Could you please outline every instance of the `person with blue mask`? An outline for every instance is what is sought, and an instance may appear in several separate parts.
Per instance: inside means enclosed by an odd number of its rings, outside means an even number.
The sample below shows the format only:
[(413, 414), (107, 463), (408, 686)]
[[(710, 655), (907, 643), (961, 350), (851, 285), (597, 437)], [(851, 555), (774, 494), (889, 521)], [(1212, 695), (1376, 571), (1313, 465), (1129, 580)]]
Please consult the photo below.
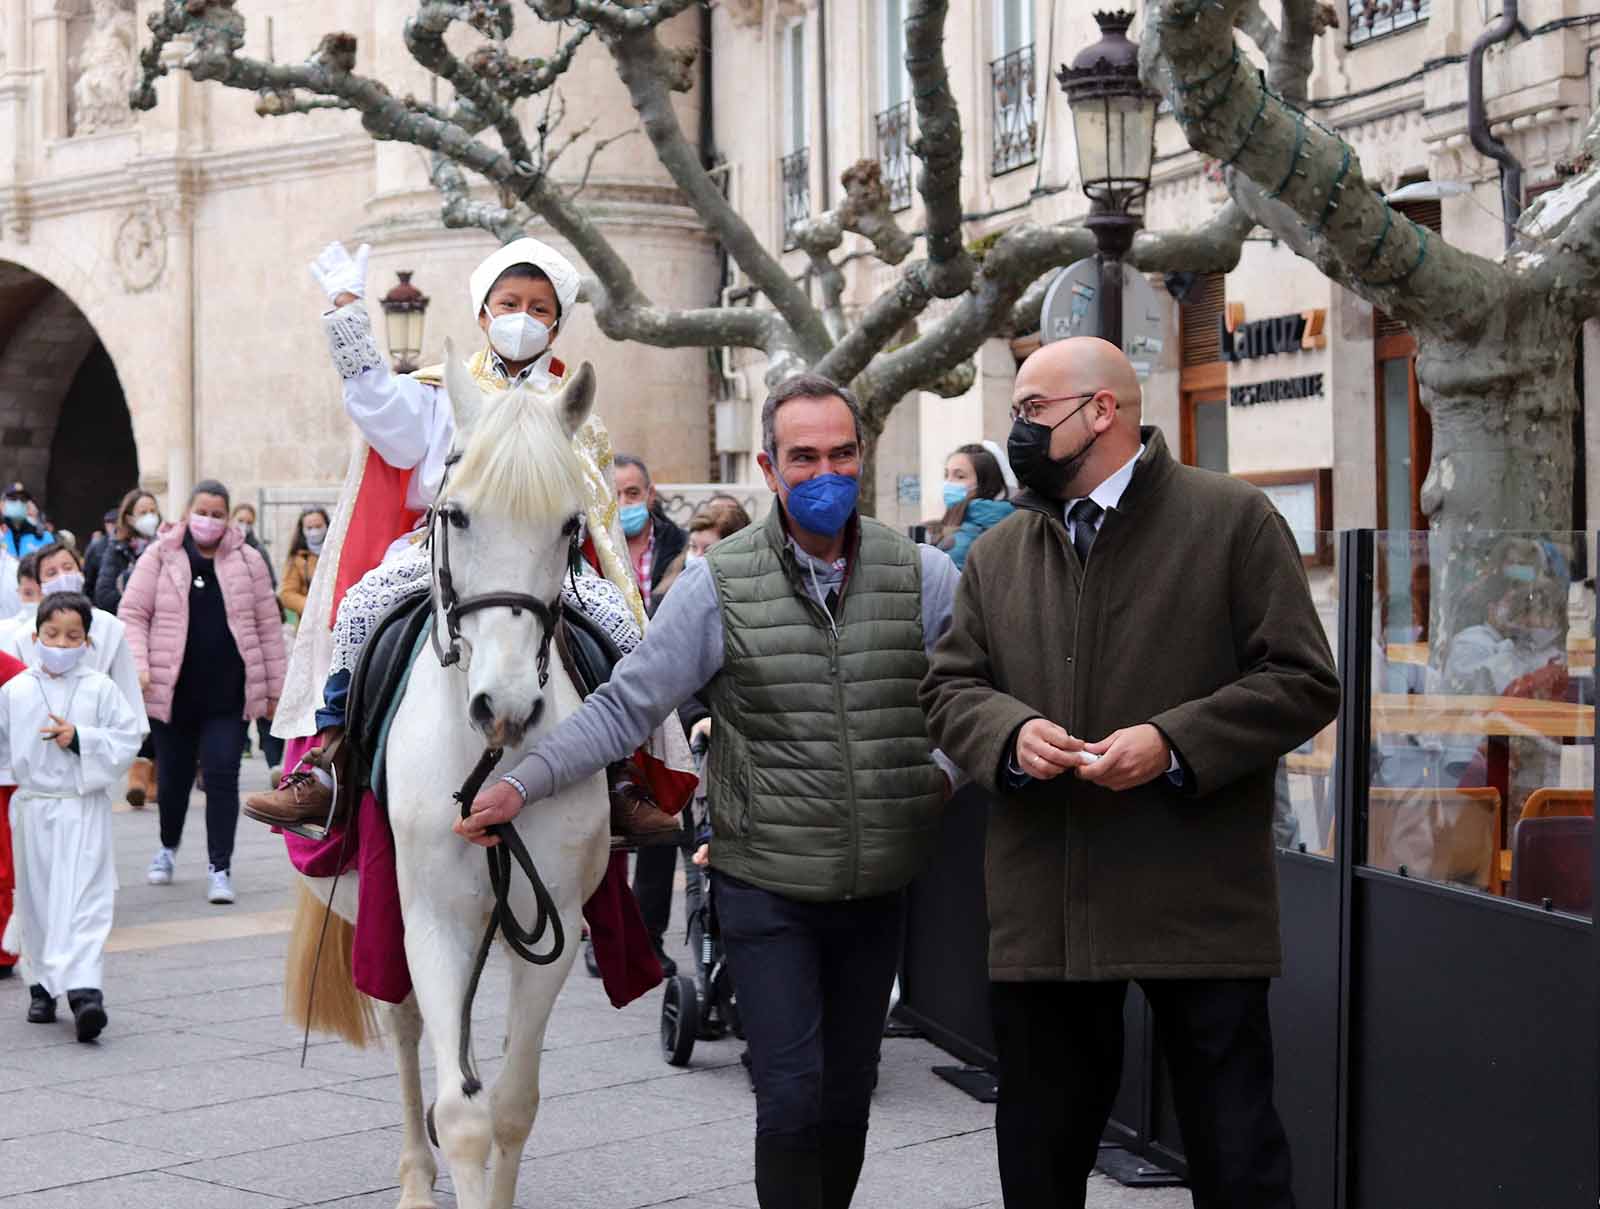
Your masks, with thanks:
[(947, 551), (958, 569), (963, 569), (968, 549), (977, 538), (1012, 514), (1015, 509), (1008, 499), (1011, 488), (1005, 476), (1007, 468), (986, 444), (961, 445), (946, 461), (943, 497), (946, 512), (939, 526), (942, 537), (938, 544), (940, 549)]
[(482, 791), (456, 830), (472, 841), (494, 843), (485, 830), (629, 753), (676, 705), (704, 689), (713, 721), (708, 762), (709, 860), (722, 931), (749, 1046), (757, 1100), (755, 1179), (760, 1209), (847, 1209), (862, 1168), (879, 1049), (900, 947), (904, 887), (927, 865), (937, 839), (943, 805), (958, 774), (931, 746), (917, 692), (934, 647), (949, 627), (959, 575), (947, 556), (859, 513), (863, 449), (861, 410), (848, 389), (806, 373), (777, 386), (763, 406), (761, 468), (775, 498), (766, 518), (719, 542), (681, 574), (638, 647), (618, 664), (612, 678), (505, 776)]
[(688, 541), (688, 533), (671, 521), (658, 506), (655, 488), (648, 468), (642, 459), (628, 454), (617, 454), (612, 465), (619, 507), (619, 517), (635, 579), (648, 613), (653, 614), (659, 606), (665, 575), (683, 553)]
[(34, 502), (31, 493), (20, 480), (9, 485), (0, 501), (0, 517), (5, 522), (0, 528), (0, 549), (19, 560), (36, 550), (55, 542), (54, 535), (43, 530), (30, 514), (29, 505)]

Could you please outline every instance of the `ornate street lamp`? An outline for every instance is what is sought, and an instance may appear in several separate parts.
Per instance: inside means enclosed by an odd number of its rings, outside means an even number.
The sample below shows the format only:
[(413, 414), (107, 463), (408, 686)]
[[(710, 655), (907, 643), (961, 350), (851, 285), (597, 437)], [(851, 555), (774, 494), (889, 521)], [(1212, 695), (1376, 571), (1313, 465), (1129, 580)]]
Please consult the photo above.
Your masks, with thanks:
[(380, 301), (385, 318), (387, 340), (395, 374), (406, 374), (416, 371), (422, 348), (426, 312), (430, 299), (411, 283), (413, 271), (401, 269), (398, 273), (399, 282)]
[(1095, 234), (1100, 269), (1100, 335), (1109, 341), (1122, 346), (1122, 262), (1143, 222), (1139, 204), (1150, 187), (1158, 97), (1144, 87), (1139, 76), (1137, 46), (1125, 36), (1134, 14), (1119, 11), (1094, 13), (1102, 35), (1099, 41), (1080, 52), (1069, 66), (1062, 66), (1056, 74), (1072, 112), (1081, 185), (1092, 206), (1084, 224)]

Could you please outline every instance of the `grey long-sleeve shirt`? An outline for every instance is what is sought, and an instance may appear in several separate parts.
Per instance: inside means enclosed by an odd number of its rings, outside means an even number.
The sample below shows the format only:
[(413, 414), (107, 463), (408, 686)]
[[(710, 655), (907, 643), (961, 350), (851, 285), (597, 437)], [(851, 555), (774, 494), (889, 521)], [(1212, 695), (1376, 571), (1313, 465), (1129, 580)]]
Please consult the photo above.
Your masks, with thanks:
[[(509, 774), (526, 789), (528, 802), (544, 799), (633, 753), (675, 708), (710, 682), (723, 668), (725, 649), (721, 611), (709, 567), (702, 561), (688, 565), (664, 600), (640, 645), (618, 664), (609, 682), (588, 698), (581, 709), (535, 746)], [(929, 546), (920, 546), (922, 611), (925, 647), (929, 655), (950, 624), (959, 573), (946, 553)], [(791, 541), (805, 583), (824, 607), (828, 592), (843, 583), (844, 567), (815, 560)], [(962, 779), (957, 769), (940, 751), (932, 755), (954, 784)]]

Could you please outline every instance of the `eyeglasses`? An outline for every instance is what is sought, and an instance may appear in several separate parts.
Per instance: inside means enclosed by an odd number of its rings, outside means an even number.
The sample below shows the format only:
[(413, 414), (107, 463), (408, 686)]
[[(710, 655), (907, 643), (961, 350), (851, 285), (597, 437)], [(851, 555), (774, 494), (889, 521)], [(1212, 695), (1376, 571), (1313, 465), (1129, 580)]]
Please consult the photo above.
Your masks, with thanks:
[(1010, 417), (1013, 422), (1024, 420), (1028, 422), (1038, 422), (1044, 410), (1058, 403), (1081, 399), (1091, 399), (1101, 391), (1086, 392), (1060, 396), (1029, 399), (1021, 403), (1013, 404), (1010, 410)]

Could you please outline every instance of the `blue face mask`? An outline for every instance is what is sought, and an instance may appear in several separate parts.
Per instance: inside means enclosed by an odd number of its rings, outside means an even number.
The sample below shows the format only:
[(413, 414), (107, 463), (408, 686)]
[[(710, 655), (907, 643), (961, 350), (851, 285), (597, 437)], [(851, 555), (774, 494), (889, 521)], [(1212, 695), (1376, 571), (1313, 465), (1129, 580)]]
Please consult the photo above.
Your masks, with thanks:
[(619, 514), (622, 527), (626, 536), (633, 537), (642, 533), (649, 521), (649, 510), (645, 504), (629, 504), (621, 507)]
[(12, 499), (14, 500), (6, 500), (0, 508), (0, 514), (7, 520), (21, 520), (27, 518), (27, 506), (25, 501)]
[(812, 478), (790, 487), (784, 503), (791, 518), (802, 528), (817, 535), (831, 537), (840, 532), (856, 508), (859, 492), (859, 479), (834, 473), (827, 473)]
[(943, 486), (943, 498), (946, 509), (952, 508), (966, 500), (969, 494), (969, 490), (966, 485), (956, 482), (946, 481)]

